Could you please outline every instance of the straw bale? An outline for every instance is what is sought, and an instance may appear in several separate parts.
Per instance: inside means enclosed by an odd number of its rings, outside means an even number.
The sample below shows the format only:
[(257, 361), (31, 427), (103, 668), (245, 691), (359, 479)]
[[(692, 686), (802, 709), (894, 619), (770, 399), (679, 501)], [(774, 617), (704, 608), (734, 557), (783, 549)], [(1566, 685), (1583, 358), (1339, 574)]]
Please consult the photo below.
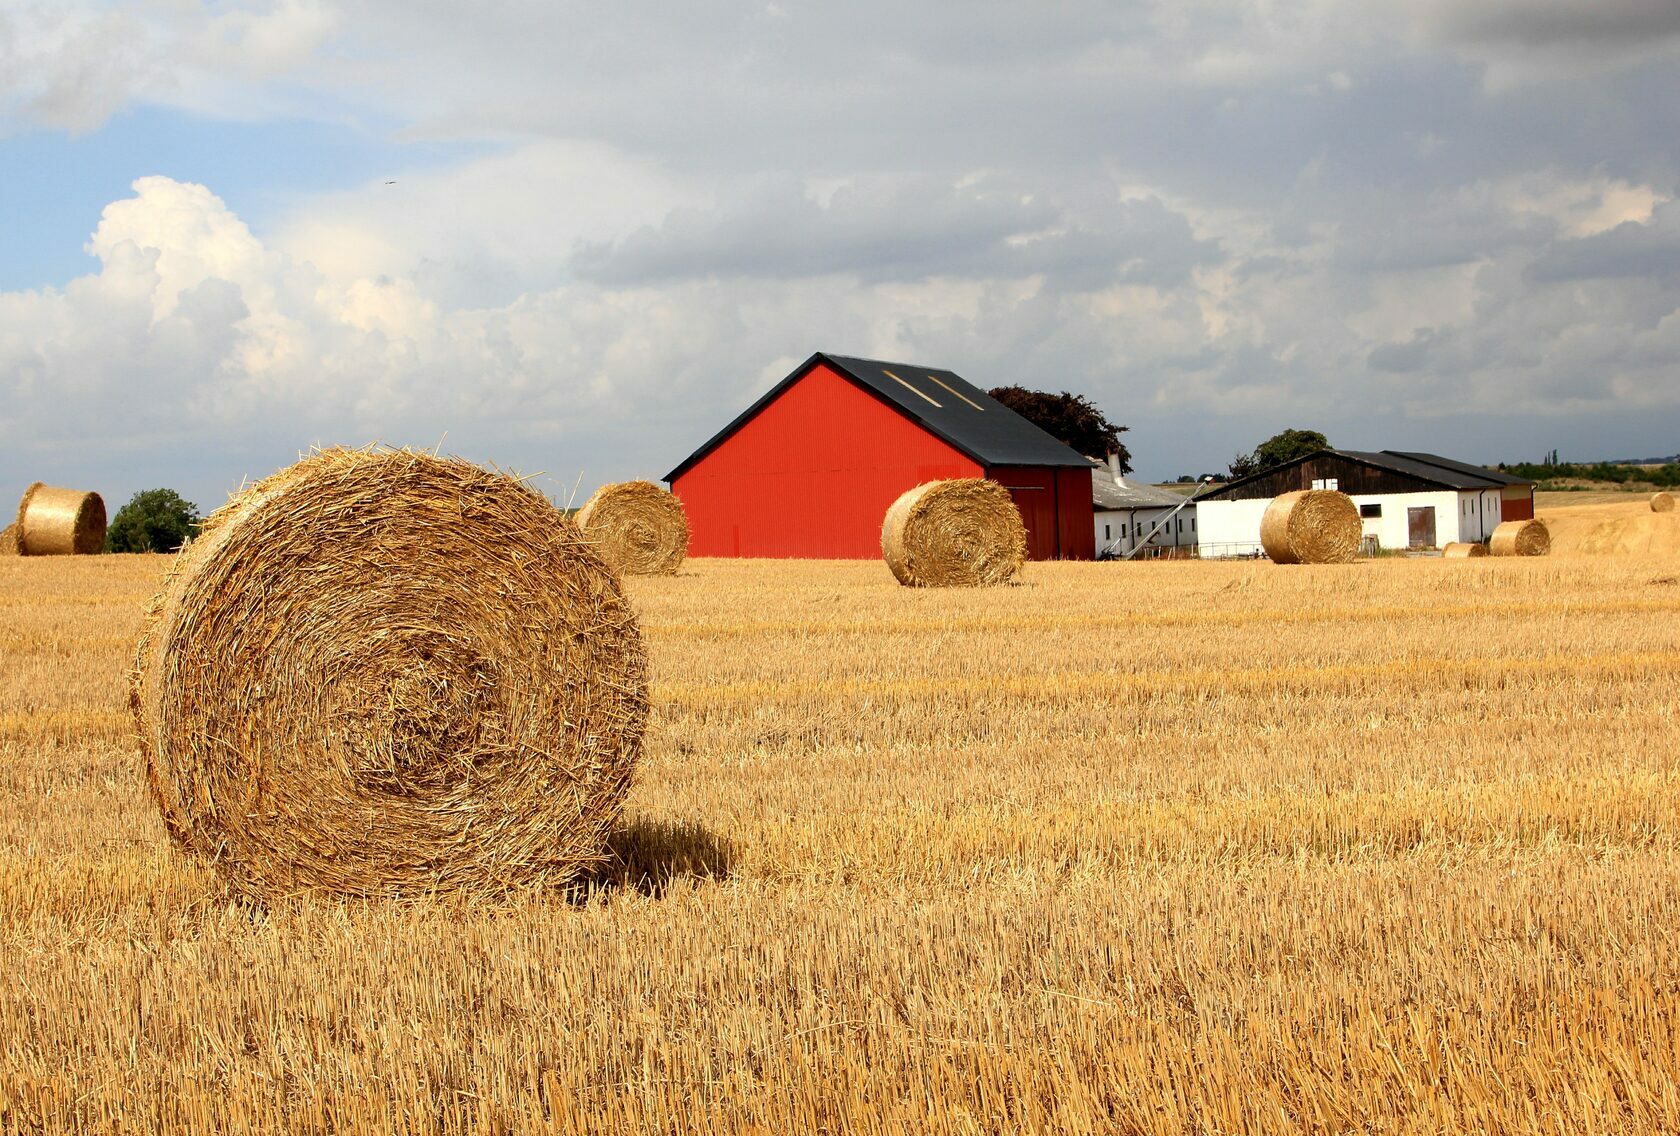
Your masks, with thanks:
[(596, 544), (598, 555), (617, 572), (626, 575), (674, 575), (685, 557), (689, 532), (683, 505), (674, 495), (652, 482), (640, 480), (601, 486), (574, 517), (579, 528)]
[(17, 525), (13, 522), (0, 531), (0, 556), (14, 556), (19, 554), (17, 531)]
[(176, 843), (216, 864), (238, 892), (275, 896), (313, 888), (354, 896), (501, 895), (513, 889), (561, 884), (604, 857), (605, 840), (629, 787), (647, 715), (646, 659), (638, 626), (614, 576), (575, 526), (538, 493), (512, 478), (454, 459), (401, 450), (328, 450), (251, 486), (208, 519), (199, 538), (177, 555), (138, 648), (130, 700), (154, 798)]
[(55, 555), (94, 554), (103, 551), (107, 524), (105, 505), (98, 493), (53, 487), (37, 482), (29, 487), (19, 504), (16, 523), (18, 552), (22, 555)]
[(1448, 542), (1444, 547), (1442, 554), (1444, 558), (1473, 558), (1484, 557), (1488, 555), (1488, 549), (1484, 544), (1473, 542), (1455, 542)]
[(1261, 543), (1268, 557), (1277, 564), (1318, 564), (1351, 562), (1357, 557), (1361, 543), (1362, 525), (1358, 509), (1348, 495), (1334, 490), (1301, 490), (1280, 495), (1269, 504), (1261, 519)]
[(1026, 532), (1020, 514), (1006, 488), (994, 481), (981, 479), (953, 479), (924, 483), (902, 494), (889, 508), (883, 520), (882, 551), (886, 563), (902, 585), (929, 587), (991, 586), (1004, 583), (1016, 575), (1027, 555)]
[(1674, 496), (1667, 492), (1657, 492), (1650, 498), (1650, 509), (1656, 513), (1665, 513), (1672, 512), (1675, 507)]
[(1549, 530), (1543, 521), (1532, 519), (1501, 522), (1496, 528), (1489, 542), (1489, 553), (1494, 556), (1544, 556), (1550, 551), (1551, 540)]

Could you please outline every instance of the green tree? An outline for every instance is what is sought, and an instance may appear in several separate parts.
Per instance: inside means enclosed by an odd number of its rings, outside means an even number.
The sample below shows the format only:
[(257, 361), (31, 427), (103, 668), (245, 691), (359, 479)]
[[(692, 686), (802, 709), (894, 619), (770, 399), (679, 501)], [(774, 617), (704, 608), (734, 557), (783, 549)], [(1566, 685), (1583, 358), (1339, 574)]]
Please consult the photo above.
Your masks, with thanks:
[(185, 500), (173, 490), (160, 488), (137, 493), (117, 513), (107, 530), (107, 552), (166, 552), (175, 550), (198, 532), (201, 521), (194, 504)]
[(1265, 471), (1317, 451), (1331, 448), (1325, 434), (1317, 431), (1287, 428), (1258, 445), (1251, 455), (1238, 454), (1229, 467), (1230, 476), (1234, 479)]
[(1004, 386), (987, 391), (989, 395), (1083, 455), (1101, 458), (1112, 452), (1117, 454), (1121, 473), (1132, 472), (1129, 451), (1118, 439), (1129, 427), (1111, 423), (1095, 405), (1082, 396), (1065, 391), (1056, 394), (1015, 386)]

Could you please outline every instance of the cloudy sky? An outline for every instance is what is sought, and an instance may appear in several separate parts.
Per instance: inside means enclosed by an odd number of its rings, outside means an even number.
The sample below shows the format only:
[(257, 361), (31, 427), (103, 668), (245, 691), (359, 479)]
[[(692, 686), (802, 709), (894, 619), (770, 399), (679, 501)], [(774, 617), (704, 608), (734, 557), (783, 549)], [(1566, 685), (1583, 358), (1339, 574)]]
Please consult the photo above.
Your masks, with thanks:
[(35, 480), (103, 490), (113, 507), (138, 489), (167, 484), (207, 507), (315, 444), (382, 442), (434, 446), (532, 474), (559, 499), (609, 480), (663, 474), (795, 363), (818, 349), (952, 368), (982, 386), (1013, 383), (1085, 393), (1125, 424), (1138, 473), (1157, 479), (1213, 471), (1283, 426), (1319, 428), (1347, 448), (1423, 448), (1478, 461), (1666, 455), (1680, 450), (1680, 10), (1674, 0), (1194, 0), (1026, 3), (647, 3), (403, 0), (132, 0), (119, 4), (0, 0), (0, 498)]

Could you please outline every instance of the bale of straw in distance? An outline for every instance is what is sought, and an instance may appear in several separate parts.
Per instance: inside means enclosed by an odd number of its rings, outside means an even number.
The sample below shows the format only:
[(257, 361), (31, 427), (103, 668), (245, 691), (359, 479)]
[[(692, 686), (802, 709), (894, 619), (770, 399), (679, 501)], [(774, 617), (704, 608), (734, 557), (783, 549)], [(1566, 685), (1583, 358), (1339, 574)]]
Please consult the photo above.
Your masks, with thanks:
[(1650, 498), (1650, 507), (1653, 512), (1660, 513), (1672, 512), (1675, 507), (1674, 496), (1667, 492), (1657, 492)]
[(190, 852), (212, 860), (238, 891), (263, 896), (317, 889), (353, 896), (501, 895), (512, 889), (561, 884), (600, 859), (631, 780), (647, 715), (646, 659), (639, 628), (614, 576), (575, 526), (537, 492), (500, 473), (422, 452), (329, 449), (251, 486), (208, 519), (201, 534), (174, 562), (139, 645), (130, 699), (154, 797), (173, 838)]
[(1334, 490), (1301, 490), (1279, 495), (1266, 508), (1261, 520), (1261, 543), (1268, 557), (1277, 564), (1318, 564), (1351, 562), (1358, 556), (1363, 528), (1358, 509), (1348, 495)]
[(575, 522), (587, 537), (595, 543), (599, 556), (619, 574), (642, 575), (666, 575), (675, 573), (685, 557), (689, 533), (683, 505), (673, 494), (647, 480), (602, 485), (576, 515)]
[(93, 554), (103, 551), (107, 525), (105, 505), (98, 493), (53, 487), (37, 482), (29, 487), (20, 502), (16, 522), (18, 550), (23, 556)]
[(1549, 552), (1551, 543), (1550, 534), (1544, 522), (1532, 519), (1505, 521), (1497, 526), (1489, 542), (1489, 553), (1494, 556), (1543, 556)]
[(1488, 550), (1486, 546), (1480, 543), (1472, 542), (1456, 542), (1450, 542), (1444, 546), (1442, 555), (1446, 558), (1471, 558), (1484, 557), (1488, 555)]
[(929, 587), (989, 586), (1004, 583), (1016, 575), (1027, 555), (1025, 526), (1008, 490), (995, 481), (980, 479), (955, 479), (925, 483), (905, 492), (888, 508), (882, 525), (882, 556), (901, 585)]
[(0, 556), (14, 556), (19, 554), (17, 531), (17, 525), (13, 522), (0, 531)]

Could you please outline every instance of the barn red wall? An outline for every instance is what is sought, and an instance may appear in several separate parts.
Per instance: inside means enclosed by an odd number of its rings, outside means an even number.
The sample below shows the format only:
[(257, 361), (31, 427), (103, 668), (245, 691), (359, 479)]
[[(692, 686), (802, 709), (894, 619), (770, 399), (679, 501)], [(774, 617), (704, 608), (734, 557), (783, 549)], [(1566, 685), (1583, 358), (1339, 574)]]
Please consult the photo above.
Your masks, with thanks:
[(1091, 478), (1090, 469), (1049, 467), (993, 466), (985, 474), (1008, 488), (1020, 511), (1027, 529), (1029, 558), (1036, 560), (1059, 559), (1093, 559), (1095, 554)]
[(1509, 486), (1501, 488), (1501, 521), (1522, 520), (1532, 520), (1534, 515), (1533, 487), (1521, 486)]
[(1064, 468), (1056, 469), (1059, 509), (1059, 554), (1062, 559), (1091, 560), (1095, 558), (1095, 530), (1092, 500), (1092, 471), (1088, 468)]
[(982, 476), (981, 466), (847, 380), (820, 364), (673, 482), (672, 490), (683, 503), (690, 527), (689, 556), (705, 557), (812, 558), (874, 559), (880, 556), (880, 531), (886, 509), (903, 492), (926, 480)]
[(1020, 512), (1027, 531), (1028, 557), (1034, 560), (1056, 559), (1059, 552), (1057, 483), (1054, 469), (1049, 467), (994, 466), (987, 469), (986, 476), (1001, 483), (1008, 489)]

